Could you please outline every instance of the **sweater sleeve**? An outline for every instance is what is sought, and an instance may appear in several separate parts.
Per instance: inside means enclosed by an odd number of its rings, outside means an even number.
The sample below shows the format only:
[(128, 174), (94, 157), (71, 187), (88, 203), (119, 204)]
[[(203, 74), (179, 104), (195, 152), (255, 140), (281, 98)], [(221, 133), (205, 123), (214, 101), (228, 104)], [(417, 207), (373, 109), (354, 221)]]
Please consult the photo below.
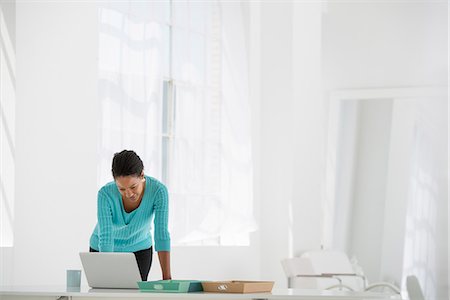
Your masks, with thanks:
[(167, 188), (162, 184), (157, 193), (156, 197), (155, 206), (154, 230), (155, 238), (154, 236), (155, 244), (155, 251), (170, 251), (170, 235), (168, 229), (168, 195)]
[(108, 202), (108, 196), (106, 192), (101, 189), (98, 194), (98, 210), (97, 214), (99, 230), (99, 243), (98, 247), (100, 252), (114, 252), (112, 233), (112, 210), (111, 205), (109, 200)]

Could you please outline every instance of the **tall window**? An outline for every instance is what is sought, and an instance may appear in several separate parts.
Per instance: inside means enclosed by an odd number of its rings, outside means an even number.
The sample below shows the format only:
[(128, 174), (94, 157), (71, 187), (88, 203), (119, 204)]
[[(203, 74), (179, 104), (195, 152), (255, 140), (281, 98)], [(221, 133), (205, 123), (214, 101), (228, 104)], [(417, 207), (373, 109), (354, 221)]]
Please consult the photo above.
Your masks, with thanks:
[(99, 185), (110, 180), (110, 163), (113, 153), (125, 149), (134, 149), (143, 158), (147, 174), (164, 182), (169, 187), (170, 201), (170, 224), (174, 245), (248, 245), (248, 234), (255, 229), (252, 210), (252, 178), (250, 120), (250, 113), (248, 101), (248, 77), (243, 15), (239, 3), (224, 4), (219, 1), (186, 1), (139, 3), (130, 1), (129, 3), (103, 3), (99, 10), (100, 30), (99, 55), (99, 91), (101, 106)]
[(15, 149), (15, 54), (13, 43), (4, 16), (3, 7), (0, 6), (0, 247), (13, 247), (13, 229), (15, 174), (15, 163), (14, 159)]

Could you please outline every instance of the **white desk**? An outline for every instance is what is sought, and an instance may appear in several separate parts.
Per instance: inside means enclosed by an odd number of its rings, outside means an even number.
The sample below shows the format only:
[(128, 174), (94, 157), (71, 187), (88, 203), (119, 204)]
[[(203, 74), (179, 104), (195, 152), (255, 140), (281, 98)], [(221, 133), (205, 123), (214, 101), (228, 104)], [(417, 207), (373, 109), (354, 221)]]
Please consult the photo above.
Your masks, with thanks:
[(136, 298), (155, 300), (159, 299), (164, 300), (223, 300), (227, 299), (232, 300), (333, 300), (364, 300), (381, 299), (388, 300), (401, 299), (399, 295), (395, 296), (377, 293), (363, 292), (329, 291), (286, 289), (275, 289), (270, 293), (244, 294), (193, 293), (150, 293), (137, 290), (109, 289), (91, 289), (87, 287), (83, 287), (78, 291), (67, 291), (66, 287), (56, 286), (41, 287), (43, 286), (25, 287), (16, 286), (14, 287), (0, 287), (0, 300), (16, 300), (20, 299), (35, 300), (78, 300), (84, 300), (115, 299), (113, 300)]

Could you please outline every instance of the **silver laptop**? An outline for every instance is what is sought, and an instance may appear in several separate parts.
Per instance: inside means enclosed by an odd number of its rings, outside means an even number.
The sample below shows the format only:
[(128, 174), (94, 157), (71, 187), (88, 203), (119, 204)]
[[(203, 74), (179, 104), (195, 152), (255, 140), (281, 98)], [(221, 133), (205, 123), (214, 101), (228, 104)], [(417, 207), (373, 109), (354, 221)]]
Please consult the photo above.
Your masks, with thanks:
[(142, 280), (141, 278), (135, 255), (132, 253), (102, 252), (80, 252), (80, 257), (89, 286), (93, 288), (138, 288), (137, 282)]

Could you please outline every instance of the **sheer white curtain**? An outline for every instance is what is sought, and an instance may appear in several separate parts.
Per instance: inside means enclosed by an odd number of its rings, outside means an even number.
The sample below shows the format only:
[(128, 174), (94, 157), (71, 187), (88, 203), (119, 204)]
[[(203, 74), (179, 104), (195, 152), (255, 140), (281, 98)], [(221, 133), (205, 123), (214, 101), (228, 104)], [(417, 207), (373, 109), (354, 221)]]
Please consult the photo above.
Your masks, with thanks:
[[(160, 155), (161, 137), (161, 102), (164, 48), (162, 31), (164, 19), (158, 18), (164, 12), (163, 7), (147, 3), (135, 2), (131, 3), (110, 1), (112, 3), (103, 3), (99, 8), (99, 95), (101, 108), (100, 125), (99, 157), (100, 161), (98, 168), (99, 180), (99, 185), (112, 180), (111, 171), (111, 160), (114, 153), (126, 149), (133, 149), (143, 158), (147, 172), (156, 177), (160, 177), (161, 163)], [(159, 13), (152, 14), (156, 9)]]
[[(242, 245), (248, 244), (248, 233), (256, 229), (252, 209), (252, 169), (247, 59), (246, 43), (244, 37), (244, 17), (239, 3), (223, 3), (214, 1), (112, 2), (99, 6), (99, 94), (101, 105), (99, 153), (99, 186), (111, 180), (110, 169), (112, 155), (123, 149), (133, 149), (142, 157), (147, 174), (165, 181), (170, 193), (170, 221), (171, 233), (174, 244), (189, 245), (203, 244)], [(167, 120), (164, 86), (164, 82), (171, 82), (174, 88), (174, 97), (170, 107), (173, 111), (170, 134), (163, 126)]]

